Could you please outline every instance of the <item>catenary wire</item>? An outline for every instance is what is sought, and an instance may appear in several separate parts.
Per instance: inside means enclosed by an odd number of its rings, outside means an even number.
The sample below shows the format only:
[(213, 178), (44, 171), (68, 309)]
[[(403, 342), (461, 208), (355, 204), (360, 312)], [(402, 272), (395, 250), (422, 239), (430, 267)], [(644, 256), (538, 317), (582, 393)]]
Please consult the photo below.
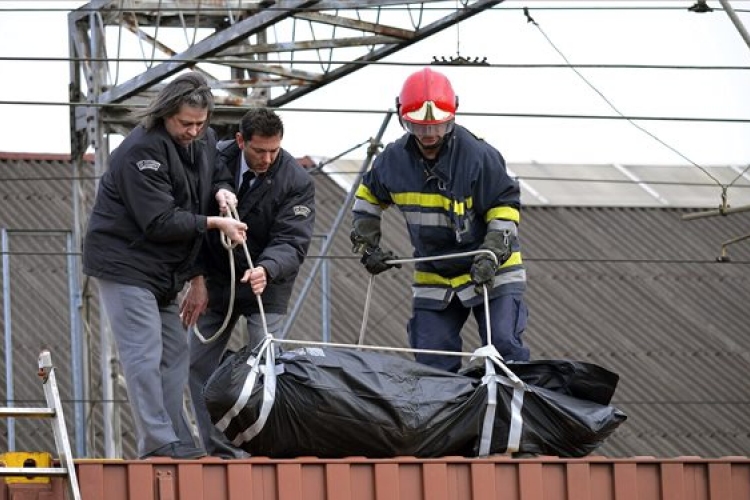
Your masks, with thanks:
[[(745, 265), (750, 264), (750, 261), (742, 260), (733, 260), (725, 262), (719, 262), (709, 259), (637, 259), (627, 258), (619, 259), (597, 258), (579, 258), (524, 257), (525, 262), (553, 262), (588, 264), (613, 263), (636, 264), (659, 264), (682, 265), (714, 264), (723, 266), (728, 265)], [(81, 252), (51, 251), (0, 251), (0, 255), (17, 256), (81, 256)], [(316, 259), (332, 261), (349, 260), (359, 260), (362, 256), (354, 255), (316, 255), (310, 254), (305, 259)]]
[[(750, 70), (750, 66), (724, 65), (679, 65), (657, 64), (628, 64), (596, 63), (562, 64), (558, 63), (488, 63), (480, 65), (466, 65), (467, 69), (568, 69), (572, 68), (585, 69), (620, 69), (714, 71), (745, 71)], [(126, 57), (73, 57), (51, 56), (0, 56), (0, 61), (19, 62), (125, 62), (144, 63), (144, 58)], [(332, 60), (328, 63), (335, 65), (372, 66), (421, 67), (425, 66), (425, 62), (394, 61)], [(150, 62), (167, 63), (183, 62), (197, 64), (228, 64), (225, 58), (184, 58), (172, 57), (170, 58), (154, 58)], [(271, 61), (255, 60), (254, 63), (263, 64), (267, 62), (277, 64), (314, 65), (320, 64), (320, 60), (288, 59), (275, 59)], [(431, 64), (438, 67), (443, 64)], [(447, 63), (443, 66), (454, 66)]]
[[(687, 11), (687, 7), (675, 5), (643, 5), (631, 6), (621, 5), (615, 6), (595, 5), (582, 6), (578, 5), (554, 6), (534, 6), (535, 10), (546, 11)], [(82, 12), (99, 11), (100, 9), (86, 7), (86, 2), (76, 2), (84, 4), (77, 8), (61, 7), (0, 7), (0, 12)], [(169, 7), (162, 8), (162, 12), (169, 13), (187, 12), (192, 13), (216, 12), (225, 8), (229, 10), (244, 10), (225, 6), (199, 8)], [(347, 9), (338, 7), (338, 10), (344, 11), (353, 10), (371, 10), (408, 11), (410, 7), (397, 5), (385, 5), (383, 6), (360, 6)], [(426, 0), (419, 3), (424, 5), (437, 4), (442, 4), (446, 6), (430, 6), (423, 9), (430, 12), (438, 12), (443, 11), (454, 12), (456, 8), (447, 6), (449, 0)], [(262, 8), (266, 11), (285, 11), (304, 12), (326, 10), (333, 10), (333, 6), (324, 10), (318, 7), (286, 7), (271, 6)], [(516, 7), (505, 5), (500, 5), (484, 10), (501, 11), (523, 10), (525, 7)], [(130, 12), (138, 9), (128, 8), (110, 8), (106, 11), (111, 12), (125, 11)], [(52, 0), (26, 0), (24, 4), (43, 3), (52, 3)], [(0, 4), (13, 2), (20, 3), (16, 0), (0, 0)], [(588, 0), (566, 0), (571, 4)], [(61, 2), (76, 3), (69, 0), (57, 0)], [(722, 8), (714, 8), (713, 11), (722, 11)], [(741, 9), (733, 9), (737, 12), (746, 12)], [(464, 10), (469, 10), (474, 7), (464, 7)], [(748, 0), (734, 0), (742, 3)]]
[[(517, 175), (512, 178), (521, 181), (542, 181), (588, 183), (609, 184), (638, 185), (642, 184), (687, 187), (715, 187), (715, 183), (702, 183), (678, 181), (653, 180), (607, 179), (577, 178)], [(66, 176), (32, 177), (21, 176), (15, 177), (0, 177), (0, 182), (80, 181), (95, 181), (101, 177), (96, 175), (88, 176)], [(355, 147), (322, 163), (309, 168), (308, 172), (312, 175), (328, 175), (319, 170), (341, 157), (340, 156), (357, 148)], [(357, 170), (336, 170), (335, 175), (359, 174)], [(738, 189), (750, 188), (750, 184), (731, 186)], [(738, 177), (742, 176), (750, 168), (749, 164)], [(357, 146), (361, 147), (364, 143)]]
[[(593, 115), (557, 114), (531, 113), (468, 112), (457, 112), (456, 116), (491, 117), (523, 118), (576, 119), (605, 120), (669, 121), (684, 122), (730, 123), (745, 124), (750, 123), (750, 118), (702, 117), (648, 116)], [(133, 105), (122, 103), (100, 103), (49, 101), (14, 101), (0, 100), (0, 105), (63, 106), (122, 109), (137, 109), (143, 107), (142, 105)], [(382, 109), (325, 108), (320, 107), (314, 108), (268, 107), (276, 111), (283, 112), (365, 114), (383, 114), (389, 111)], [(239, 106), (216, 105), (214, 111), (227, 111), (239, 109)]]
[[(634, 127), (650, 137), (657, 142), (700, 170), (717, 184), (722, 187), (725, 187), (719, 180), (704, 168), (677, 149), (663, 140), (659, 137), (642, 126), (638, 124), (632, 119), (628, 118), (597, 87), (579, 71), (575, 68), (571, 66), (570, 68), (589, 87), (619, 116), (623, 118)], [(539, 32), (566, 63), (570, 65), (569, 58), (563, 53), (535, 20), (531, 16), (528, 9), (524, 9), (524, 13), (529, 23), (536, 27)]]

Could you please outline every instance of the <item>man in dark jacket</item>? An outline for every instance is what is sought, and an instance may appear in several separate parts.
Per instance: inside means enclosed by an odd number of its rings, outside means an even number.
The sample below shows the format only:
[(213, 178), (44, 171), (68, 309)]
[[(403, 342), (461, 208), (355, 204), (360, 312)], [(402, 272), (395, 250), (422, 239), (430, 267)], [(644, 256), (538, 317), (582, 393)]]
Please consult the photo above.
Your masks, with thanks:
[[(247, 249), (250, 255), (252, 267), (248, 263), (242, 245), (231, 249), (216, 234), (208, 237), (198, 265), (202, 274), (194, 279), (182, 303), (183, 319), (186, 325), (196, 325), (195, 334), (190, 337), (190, 386), (200, 433), (208, 454), (230, 458), (244, 456), (243, 452), (233, 446), (212, 424), (203, 397), (204, 384), (218, 366), (227, 346), (233, 328), (240, 316), (246, 317), (249, 345), (254, 346), (265, 340), (264, 318), (268, 334), (275, 335), (281, 332), (295, 281), (310, 244), (315, 219), (314, 184), (311, 177), (281, 145), (284, 129), (280, 117), (270, 109), (259, 108), (248, 111), (242, 119), (235, 140), (219, 143), (217, 165), (221, 168), (225, 166), (232, 172), (238, 189), (238, 216), (248, 227)], [(235, 266), (235, 277), (242, 276), (241, 280), (232, 282), (232, 266)]]
[(183, 397), (188, 379), (188, 342), (175, 299), (195, 268), (193, 264), (208, 229), (218, 229), (234, 242), (245, 241), (246, 225), (231, 218), (205, 215), (212, 199), (224, 210), (236, 201), (228, 172), (214, 169), (215, 136), (207, 126), (214, 99), (205, 79), (199, 73), (187, 73), (167, 84), (140, 116), (141, 122), (111, 155), (108, 171), (102, 176), (83, 245), (83, 272), (97, 279), (99, 291), (117, 345), (135, 424), (139, 457), (164, 456), (179, 458), (198, 458), (206, 453), (196, 446), (185, 414)]
[[(351, 235), (354, 251), (363, 253), (361, 261), (372, 275), (391, 268), (394, 255), (380, 247), (382, 211), (394, 205), (403, 213), (416, 258), (425, 258), (415, 264), (413, 288), (413, 314), (407, 326), (411, 346), (415, 349), (452, 352), (462, 352), (461, 330), (471, 312), (477, 321), (483, 344), (488, 338), (506, 360), (525, 361), (529, 359), (529, 350), (522, 341), (528, 314), (523, 295), (526, 284), (526, 273), (522, 262), (518, 225), (520, 218), (520, 190), (517, 182), (508, 175), (503, 157), (496, 149), (454, 122), (458, 101), (448, 78), (427, 67), (407, 77), (397, 101), (400, 121), (407, 133), (386, 147), (362, 179), (352, 210), (353, 226)], [(457, 356), (417, 352), (416, 361), (455, 372), (461, 367), (461, 359)], [(483, 305), (485, 294), (488, 298), (490, 317), (490, 333)], [(478, 253), (437, 260), (431, 258), (470, 252)]]

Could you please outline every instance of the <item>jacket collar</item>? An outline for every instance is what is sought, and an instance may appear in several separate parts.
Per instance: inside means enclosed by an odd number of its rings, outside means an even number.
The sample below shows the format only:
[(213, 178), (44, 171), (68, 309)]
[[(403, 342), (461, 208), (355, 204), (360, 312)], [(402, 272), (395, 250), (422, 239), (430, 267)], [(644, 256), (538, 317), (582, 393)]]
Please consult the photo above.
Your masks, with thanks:
[(447, 134), (435, 160), (426, 160), (419, 149), (416, 139), (410, 134), (406, 134), (407, 136), (404, 146), (406, 150), (418, 160), (419, 164), (429, 168), (430, 173), (443, 182), (447, 182), (451, 179), (452, 159), (452, 151), (455, 146), (455, 130)]

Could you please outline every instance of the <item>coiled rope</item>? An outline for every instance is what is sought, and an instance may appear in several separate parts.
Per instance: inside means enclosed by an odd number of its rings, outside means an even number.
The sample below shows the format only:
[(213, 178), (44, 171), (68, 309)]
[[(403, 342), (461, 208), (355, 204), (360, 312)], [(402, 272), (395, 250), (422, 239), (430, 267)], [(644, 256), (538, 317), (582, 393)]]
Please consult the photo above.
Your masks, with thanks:
[[(235, 297), (236, 268), (233, 249), (239, 244), (232, 241), (223, 231), (220, 235), (222, 246), (227, 249), (230, 267), (230, 298), (228, 308), (223, 322), (220, 328), (210, 338), (206, 339), (200, 332), (197, 324), (193, 326), (193, 331), (196, 336), (204, 345), (215, 341), (224, 332), (228, 325), (233, 313)], [(265, 336), (269, 336), (266, 318), (262, 301), (260, 294), (256, 294), (263, 330)], [(247, 262), (251, 271), (255, 268), (245, 240), (242, 245)], [(232, 217), (239, 221), (240, 218), (235, 205), (230, 204), (228, 211), (222, 216)]]

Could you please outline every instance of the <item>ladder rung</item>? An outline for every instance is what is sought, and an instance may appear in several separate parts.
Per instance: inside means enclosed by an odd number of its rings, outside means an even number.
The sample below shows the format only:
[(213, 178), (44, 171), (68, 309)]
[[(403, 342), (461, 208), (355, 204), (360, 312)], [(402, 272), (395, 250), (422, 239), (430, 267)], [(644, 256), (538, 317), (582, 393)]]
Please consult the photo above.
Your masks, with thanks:
[(68, 476), (68, 471), (64, 468), (12, 468), (0, 467), (0, 476), (46, 477), (53, 476)]
[(55, 410), (48, 408), (22, 408), (6, 407), (4, 408), (0, 408), (0, 417), (27, 417), (50, 418), (55, 416)]
[[(45, 350), (40, 353), (38, 360), (38, 373), (43, 379), (43, 386), (47, 408), (32, 408), (4, 407), (0, 408), (0, 418), (15, 417), (31, 417), (53, 419), (52, 428), (59, 458), (59, 467), (6, 467), (0, 466), (0, 476), (8, 477), (27, 478), (58, 476), (67, 477), (67, 499), (72, 500), (81, 500), (80, 490), (66, 429), (63, 409), (58, 390), (55, 372), (49, 351)], [(13, 465), (33, 465), (25, 460), (21, 464), (17, 460), (23, 456), (17, 456), (10, 452), (4, 455), (4, 460)], [(51, 465), (48, 457), (42, 465)]]

